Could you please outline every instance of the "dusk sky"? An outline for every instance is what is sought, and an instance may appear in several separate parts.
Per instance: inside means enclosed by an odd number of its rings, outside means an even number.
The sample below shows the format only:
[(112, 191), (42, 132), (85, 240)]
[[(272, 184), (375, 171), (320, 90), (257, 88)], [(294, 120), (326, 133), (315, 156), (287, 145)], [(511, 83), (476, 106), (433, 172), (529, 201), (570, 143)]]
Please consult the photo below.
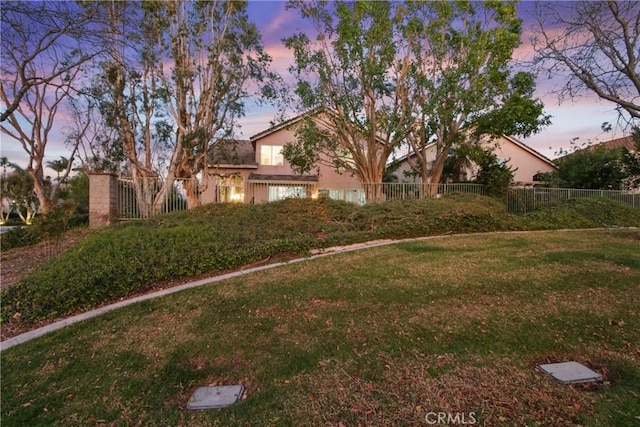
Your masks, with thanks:
[[(553, 154), (560, 148), (569, 149), (571, 140), (576, 137), (580, 137), (580, 142), (597, 139), (603, 141), (624, 136), (619, 129), (605, 134), (601, 131), (601, 124), (606, 121), (615, 124), (618, 116), (614, 104), (601, 101), (594, 95), (576, 100), (576, 102), (566, 101), (559, 105), (557, 96), (550, 92), (563, 81), (542, 76), (538, 79), (536, 97), (544, 101), (546, 113), (552, 115), (552, 125), (545, 128), (539, 133), (527, 139), (520, 140), (549, 158), (558, 157)], [(291, 52), (283, 46), (281, 39), (297, 32), (304, 31), (306, 22), (300, 18), (297, 11), (286, 11), (286, 1), (252, 0), (249, 4), (249, 12), (261, 32), (266, 50), (273, 59), (273, 65), (276, 70), (286, 76), (288, 67), (294, 61)], [(258, 108), (249, 104), (246, 117), (242, 122), (242, 137), (247, 138), (263, 130), (273, 118), (275, 110), (268, 108)], [(522, 44), (514, 54), (514, 58), (520, 61), (531, 59), (533, 52), (530, 41), (531, 33), (531, 12), (535, 2), (526, 1), (520, 3), (518, 12), (523, 21)]]
[[(601, 124), (606, 121), (615, 124), (618, 117), (613, 104), (598, 100), (595, 95), (581, 98), (575, 102), (567, 101), (559, 104), (556, 96), (550, 92), (562, 82), (544, 75), (538, 79), (536, 96), (544, 102), (546, 113), (552, 115), (552, 125), (545, 128), (540, 133), (522, 141), (549, 158), (558, 157), (554, 154), (559, 148), (568, 149), (572, 138), (579, 137), (579, 142), (594, 141), (603, 141), (623, 136), (621, 130), (614, 128), (612, 132), (602, 134)], [(282, 39), (300, 31), (305, 31), (306, 22), (300, 18), (296, 11), (286, 11), (286, 1), (260, 0), (249, 0), (249, 14), (260, 30), (266, 50), (272, 58), (274, 70), (282, 74), (287, 81), (292, 82), (287, 70), (293, 61), (292, 53), (283, 46)], [(242, 127), (238, 136), (245, 139), (268, 128), (275, 115), (275, 107), (258, 107), (251, 101), (247, 103), (246, 115), (240, 122)], [(515, 53), (514, 57), (519, 60), (529, 60), (533, 52), (530, 43), (530, 11), (535, 3), (523, 1), (519, 7), (519, 16), (524, 19), (522, 44)], [(24, 167), (28, 158), (17, 142), (2, 134), (2, 144), (1, 155)], [(59, 140), (51, 141), (47, 149), (46, 161), (56, 160), (61, 156), (69, 157), (69, 152), (64, 148), (62, 135), (59, 133)], [(292, 111), (290, 116), (296, 113)]]

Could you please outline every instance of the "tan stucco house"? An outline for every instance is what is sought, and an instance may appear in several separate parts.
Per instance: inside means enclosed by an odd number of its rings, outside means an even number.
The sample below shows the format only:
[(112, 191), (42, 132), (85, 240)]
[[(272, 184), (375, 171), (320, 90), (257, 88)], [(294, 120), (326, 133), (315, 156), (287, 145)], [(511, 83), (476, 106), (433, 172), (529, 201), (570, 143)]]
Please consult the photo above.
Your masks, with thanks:
[[(537, 183), (536, 177), (538, 173), (551, 172), (557, 168), (551, 160), (515, 138), (508, 136), (503, 136), (492, 140), (487, 139), (482, 144), (487, 148), (492, 148), (497, 157), (508, 164), (512, 169), (516, 169), (514, 173), (514, 185), (532, 185)], [(400, 164), (399, 168), (394, 174), (399, 178), (400, 182), (420, 182), (421, 178), (412, 173), (408, 157), (415, 155), (410, 153), (401, 157), (397, 160)], [(436, 156), (436, 143), (427, 146), (427, 161), (432, 163)], [(478, 169), (472, 168), (467, 171), (467, 178), (472, 180)]]
[(360, 204), (364, 203), (364, 194), (360, 181), (349, 173), (339, 174), (331, 166), (319, 165), (312, 174), (299, 174), (294, 171), (281, 152), (284, 145), (294, 140), (296, 126), (308, 113), (293, 118), (270, 128), (253, 136), (248, 140), (238, 140), (226, 141), (217, 145), (213, 152), (206, 172), (208, 177), (202, 197), (202, 203), (223, 202), (261, 203), (292, 197), (327, 197)]

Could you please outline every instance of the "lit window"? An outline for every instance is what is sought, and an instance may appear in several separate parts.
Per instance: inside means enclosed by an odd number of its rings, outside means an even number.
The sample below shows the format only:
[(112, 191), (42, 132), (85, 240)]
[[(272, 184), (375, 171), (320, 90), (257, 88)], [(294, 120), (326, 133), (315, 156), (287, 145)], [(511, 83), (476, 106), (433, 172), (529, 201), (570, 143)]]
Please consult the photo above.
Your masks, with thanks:
[(344, 191), (342, 190), (328, 189), (322, 189), (318, 190), (318, 197), (320, 197), (329, 198), (335, 200), (344, 200)]
[(282, 146), (278, 146), (262, 145), (260, 152), (260, 165), (278, 166), (282, 166), (283, 164)]
[(299, 186), (272, 186), (270, 185), (268, 189), (269, 193), (269, 200), (270, 202), (287, 199), (288, 198), (307, 198), (307, 191), (305, 187)]

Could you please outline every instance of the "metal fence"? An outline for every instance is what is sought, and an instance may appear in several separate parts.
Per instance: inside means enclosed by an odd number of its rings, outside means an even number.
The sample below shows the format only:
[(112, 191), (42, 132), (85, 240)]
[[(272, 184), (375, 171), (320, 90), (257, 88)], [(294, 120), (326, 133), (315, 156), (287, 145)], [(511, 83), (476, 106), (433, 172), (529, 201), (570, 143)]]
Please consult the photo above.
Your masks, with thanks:
[(378, 184), (363, 184), (363, 188), (371, 194), (382, 194), (381, 201), (404, 200), (418, 200), (432, 198), (437, 198), (447, 194), (461, 193), (483, 195), (485, 194), (485, 186), (480, 184), (465, 183), (433, 184), (411, 183), (380, 183)]
[(206, 186), (197, 180), (176, 179), (168, 192), (161, 194), (164, 181), (157, 179), (135, 180), (131, 178), (118, 178), (118, 218), (122, 220), (142, 219), (158, 214), (188, 209), (187, 194), (186, 188), (197, 188), (197, 196), (200, 203), (232, 202), (249, 203), (266, 203), (291, 198), (318, 198), (325, 197), (360, 205), (397, 200), (414, 200), (439, 197), (446, 194), (461, 193), (484, 194), (484, 185), (458, 183), (454, 184), (387, 183), (363, 184), (357, 188), (336, 185), (332, 188), (321, 188), (316, 183), (288, 181), (278, 182), (243, 182), (233, 184), (212, 182)]
[[(416, 200), (439, 197), (446, 194), (461, 193), (484, 195), (485, 189), (484, 185), (464, 183), (443, 184), (399, 183), (387, 183), (363, 184), (358, 188), (321, 188), (316, 183), (302, 182), (240, 182), (231, 186), (212, 183), (208, 187), (195, 179), (176, 179), (172, 187), (163, 193), (161, 191), (164, 181), (157, 179), (143, 181), (130, 178), (119, 178), (118, 183), (118, 219), (125, 220), (148, 218), (153, 215), (188, 209), (188, 189), (197, 199), (196, 203), (232, 202), (249, 203), (266, 203), (289, 198), (318, 198), (325, 197), (361, 205), (397, 200)], [(640, 209), (640, 193), (631, 193), (623, 191), (530, 187), (512, 187), (508, 190), (507, 205), (509, 213), (521, 214), (571, 199), (589, 197), (601, 197), (615, 200)]]
[(186, 190), (187, 185), (197, 185), (198, 181), (194, 179), (175, 179), (172, 186), (168, 190), (163, 193), (161, 191), (165, 180), (153, 178), (138, 179), (128, 178), (118, 178), (118, 218), (122, 220), (144, 219), (154, 215), (184, 210), (188, 209)]
[(640, 208), (640, 193), (631, 193), (626, 191), (608, 190), (577, 189), (557, 188), (528, 187), (511, 187), (508, 192), (507, 199), (507, 204), (509, 212), (518, 214), (525, 213), (547, 206), (560, 203), (570, 199), (592, 197), (597, 197), (611, 199), (626, 204), (635, 208)]
[(414, 200), (439, 197), (448, 194), (459, 193), (484, 194), (484, 186), (477, 184), (430, 184), (396, 183), (366, 183), (357, 188), (350, 187), (336, 188), (323, 188), (314, 183), (297, 182), (267, 183), (248, 182), (245, 186), (245, 192), (244, 201), (251, 203), (258, 203), (271, 202), (288, 198), (317, 198), (325, 197), (361, 205), (397, 200)]

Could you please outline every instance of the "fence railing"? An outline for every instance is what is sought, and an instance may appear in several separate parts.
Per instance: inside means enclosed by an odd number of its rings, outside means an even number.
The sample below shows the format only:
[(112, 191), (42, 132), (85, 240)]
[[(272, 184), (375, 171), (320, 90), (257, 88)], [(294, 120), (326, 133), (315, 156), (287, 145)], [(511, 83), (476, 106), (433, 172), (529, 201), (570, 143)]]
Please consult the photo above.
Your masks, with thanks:
[[(131, 178), (119, 178), (118, 183), (118, 218), (124, 220), (147, 218), (153, 215), (188, 209), (191, 197), (191, 204), (223, 202), (264, 203), (291, 198), (313, 198), (326, 197), (360, 205), (397, 200), (417, 200), (455, 193), (485, 194), (485, 186), (478, 184), (461, 183), (445, 184), (397, 183), (387, 183), (363, 184), (359, 187), (323, 188), (316, 183), (304, 182), (241, 182), (234, 185), (224, 185), (211, 182), (207, 186), (194, 179), (176, 179), (168, 191), (161, 192), (164, 181), (158, 179), (142, 181), (135, 181)], [(507, 206), (510, 213), (521, 214), (574, 198), (593, 197), (603, 197), (621, 202), (636, 208), (640, 208), (640, 193), (631, 193), (622, 191), (529, 187), (510, 187), (507, 197)]]
[(134, 180), (133, 178), (118, 178), (118, 218), (122, 220), (143, 219), (154, 215), (184, 210), (188, 209), (188, 205), (186, 191), (186, 186), (190, 184), (197, 187), (198, 181), (194, 179), (175, 179), (171, 187), (162, 192), (164, 181), (163, 179), (149, 178)]
[(337, 186), (330, 188), (324, 188), (314, 183), (301, 182), (283, 183), (262, 183), (248, 182), (245, 186), (245, 192), (244, 201), (251, 203), (262, 203), (291, 198), (312, 198), (325, 197), (337, 200), (341, 200), (360, 205), (396, 200), (413, 200), (438, 197), (445, 194), (460, 193), (484, 194), (484, 186), (477, 184), (429, 184), (397, 183), (366, 183), (356, 188), (352, 187), (336, 188)]
[(570, 199), (592, 197), (598, 197), (611, 199), (626, 204), (635, 208), (640, 208), (640, 193), (631, 193), (626, 191), (610, 190), (577, 189), (557, 188), (530, 187), (511, 187), (508, 191), (507, 200), (507, 204), (509, 212), (518, 214), (525, 213), (547, 206), (560, 203)]
[(378, 184), (363, 184), (363, 188), (371, 194), (381, 194), (382, 196), (380, 200), (384, 201), (399, 200), (417, 200), (431, 198), (436, 198), (445, 195), (456, 193), (461, 193), (485, 195), (485, 186), (480, 184), (462, 183), (447, 183), (433, 184), (411, 183), (380, 183)]
[(172, 189), (161, 195), (161, 191), (164, 181), (158, 179), (136, 180), (129, 178), (118, 178), (118, 218), (124, 220), (148, 218), (153, 215), (188, 209), (188, 197), (186, 188), (198, 188), (197, 195), (200, 203), (229, 202), (264, 203), (291, 198), (313, 198), (326, 197), (360, 205), (396, 200), (412, 200), (438, 197), (446, 194), (461, 193), (484, 194), (484, 186), (476, 184), (457, 183), (453, 184), (388, 183), (363, 184), (358, 188), (336, 185), (331, 188), (324, 188), (316, 183), (304, 182), (247, 182), (231, 185), (212, 182), (204, 186), (196, 180), (175, 179)]

